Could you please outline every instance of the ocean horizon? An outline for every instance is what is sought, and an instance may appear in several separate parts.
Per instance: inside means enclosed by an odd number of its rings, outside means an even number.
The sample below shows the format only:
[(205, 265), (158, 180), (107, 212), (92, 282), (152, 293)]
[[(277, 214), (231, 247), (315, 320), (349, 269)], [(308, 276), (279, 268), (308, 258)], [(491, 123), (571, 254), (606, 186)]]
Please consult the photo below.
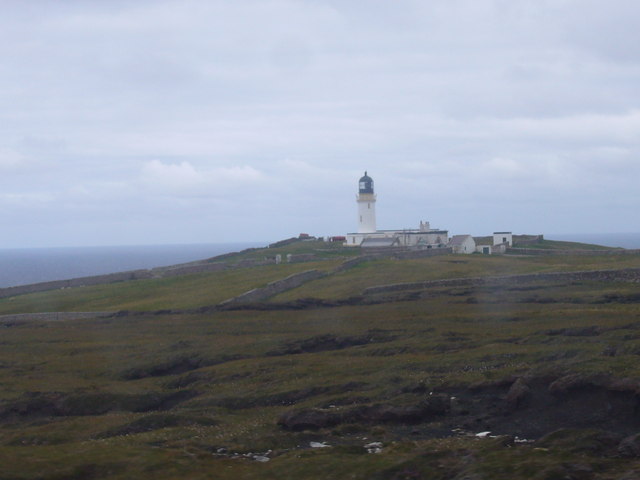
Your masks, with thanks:
[(148, 269), (206, 259), (219, 255), (249, 248), (266, 246), (267, 242), (230, 242), (206, 244), (115, 246), (32, 248), (20, 248), (0, 249), (0, 288), (44, 282), (142, 269)]
[[(115, 246), (83, 247), (21, 248), (0, 249), (0, 288), (57, 280), (67, 279), (141, 269), (146, 269), (207, 259), (219, 255), (255, 247), (265, 247), (269, 242), (229, 242), (206, 244)], [(640, 233), (597, 233), (593, 234), (545, 234), (546, 239), (578, 242), (631, 249), (640, 249)]]
[(550, 240), (555, 240), (577, 242), (612, 247), (631, 249), (640, 249), (640, 232), (624, 232), (622, 233), (581, 233), (545, 234), (543, 238)]

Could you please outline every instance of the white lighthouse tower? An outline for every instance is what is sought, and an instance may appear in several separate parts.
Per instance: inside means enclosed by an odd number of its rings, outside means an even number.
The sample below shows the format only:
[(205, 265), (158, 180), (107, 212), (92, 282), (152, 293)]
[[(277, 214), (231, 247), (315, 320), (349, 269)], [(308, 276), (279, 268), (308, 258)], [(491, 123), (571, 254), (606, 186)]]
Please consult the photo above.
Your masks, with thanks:
[(359, 179), (359, 192), (357, 196), (358, 210), (359, 219), (358, 224), (358, 233), (376, 233), (376, 221), (375, 208), (376, 196), (374, 193), (374, 183), (371, 177), (368, 176), (366, 170), (364, 176)]

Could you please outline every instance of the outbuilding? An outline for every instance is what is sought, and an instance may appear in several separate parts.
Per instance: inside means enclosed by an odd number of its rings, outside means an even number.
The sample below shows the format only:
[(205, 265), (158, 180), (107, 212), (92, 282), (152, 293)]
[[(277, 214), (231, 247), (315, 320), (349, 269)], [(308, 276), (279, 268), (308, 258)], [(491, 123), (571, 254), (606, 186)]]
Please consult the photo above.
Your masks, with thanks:
[(470, 254), (476, 252), (476, 245), (475, 241), (471, 235), (454, 235), (449, 242), (448, 246), (452, 248), (453, 253), (460, 254)]
[(513, 246), (513, 237), (512, 232), (493, 232), (493, 245), (497, 245), (506, 244), (506, 246), (511, 247)]

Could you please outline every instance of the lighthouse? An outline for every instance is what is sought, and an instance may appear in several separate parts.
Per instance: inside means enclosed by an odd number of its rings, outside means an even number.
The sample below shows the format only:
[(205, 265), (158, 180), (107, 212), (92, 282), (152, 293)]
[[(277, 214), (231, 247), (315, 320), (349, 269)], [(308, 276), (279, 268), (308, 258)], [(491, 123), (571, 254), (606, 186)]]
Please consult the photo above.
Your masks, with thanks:
[(376, 196), (374, 193), (374, 183), (372, 178), (368, 176), (366, 170), (364, 176), (359, 179), (359, 191), (357, 196), (358, 212), (359, 217), (358, 222), (358, 233), (376, 233), (376, 221), (375, 208)]
[(399, 247), (419, 250), (424, 249), (436, 249), (446, 247), (449, 241), (448, 230), (433, 229), (428, 222), (420, 221), (420, 229), (411, 229), (377, 230), (375, 208), (376, 198), (373, 179), (365, 171), (364, 176), (359, 179), (359, 187), (356, 199), (358, 207), (358, 226), (357, 233), (346, 233), (344, 246), (367, 248)]

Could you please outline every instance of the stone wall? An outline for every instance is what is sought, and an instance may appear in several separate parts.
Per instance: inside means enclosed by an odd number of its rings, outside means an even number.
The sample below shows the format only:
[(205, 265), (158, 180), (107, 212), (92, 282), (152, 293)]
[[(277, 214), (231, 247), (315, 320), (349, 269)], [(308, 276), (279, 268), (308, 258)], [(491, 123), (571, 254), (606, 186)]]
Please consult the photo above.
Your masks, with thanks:
[(317, 260), (316, 255), (317, 254), (311, 253), (303, 253), (301, 254), (288, 254), (286, 255), (286, 259), (287, 263), (294, 263), (307, 262)]
[(538, 235), (513, 235), (513, 241), (514, 245), (530, 245), (540, 243), (544, 240), (544, 236), (542, 234)]
[[(229, 268), (228, 264), (221, 262), (212, 263), (195, 265), (178, 266), (170, 268), (164, 269), (156, 275), (156, 278), (162, 278), (190, 274), (209, 272), (225, 270)], [(152, 272), (158, 272), (155, 268)]]
[(105, 317), (112, 315), (115, 312), (45, 312), (41, 313), (28, 313), (16, 314), (0, 315), (0, 324), (14, 322), (31, 321), (35, 320), (44, 321), (56, 321), (82, 319)]
[(417, 250), (410, 250), (394, 253), (393, 256), (398, 259), (412, 259), (421, 258), (451, 254), (453, 251), (451, 247), (445, 247), (441, 248), (436, 248)]
[(83, 277), (65, 280), (61, 280), (3, 288), (0, 289), (0, 298), (4, 298), (19, 295), (66, 288), (104, 284), (135, 280), (152, 278), (152, 272), (149, 270), (136, 270), (134, 271), (121, 272), (103, 275)]
[(422, 290), (430, 287), (507, 284), (511, 285), (536, 281), (559, 281), (566, 282), (590, 280), (595, 281), (613, 281), (640, 282), (640, 268), (630, 268), (632, 269), (567, 272), (561, 272), (515, 275), (460, 278), (430, 281), (383, 285), (366, 288), (362, 295), (366, 295), (411, 290)]
[(194, 262), (166, 267), (159, 267), (152, 269), (128, 271), (101, 275), (82, 277), (72, 279), (51, 281), (11, 287), (0, 288), (0, 298), (5, 298), (20, 295), (67, 288), (107, 284), (135, 280), (164, 278), (182, 275), (201, 273), (266, 265), (276, 263), (273, 259), (260, 260), (256, 259), (245, 259), (233, 264), (221, 262)]
[(263, 287), (254, 289), (246, 292), (240, 295), (224, 301), (218, 305), (222, 307), (230, 305), (262, 301), (272, 296), (297, 287), (309, 281), (324, 277), (326, 274), (317, 270), (309, 270), (303, 272), (291, 275), (283, 279), (272, 282)]
[(336, 273), (340, 272), (345, 271), (356, 266), (361, 263), (375, 259), (378, 257), (371, 255), (363, 255), (361, 256), (353, 257), (343, 262), (332, 271), (332, 273)]
[(506, 253), (509, 254), (532, 255), (579, 255), (586, 256), (609, 255), (635, 255), (640, 254), (640, 249), (622, 249), (600, 250), (570, 250), (548, 249), (524, 248), (507, 248)]

